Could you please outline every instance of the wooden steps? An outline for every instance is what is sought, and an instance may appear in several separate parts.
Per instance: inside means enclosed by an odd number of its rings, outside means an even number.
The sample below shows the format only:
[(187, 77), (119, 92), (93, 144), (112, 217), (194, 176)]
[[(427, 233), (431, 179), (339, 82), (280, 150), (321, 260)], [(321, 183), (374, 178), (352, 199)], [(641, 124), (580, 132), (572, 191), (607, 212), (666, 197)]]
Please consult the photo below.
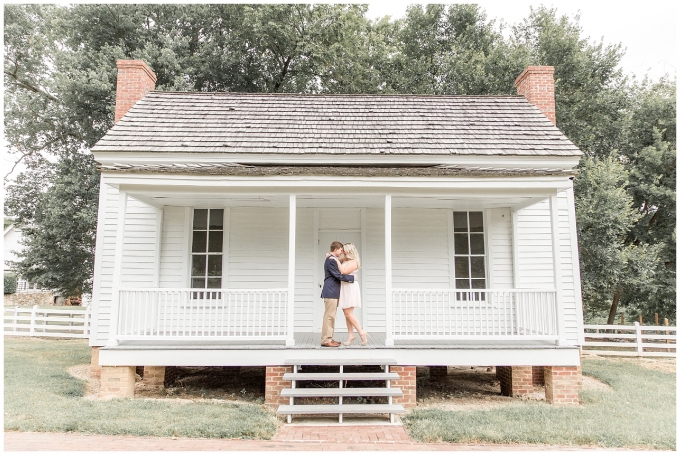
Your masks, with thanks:
[(280, 405), (278, 413), (281, 414), (360, 414), (385, 414), (404, 413), (405, 411), (402, 405), (376, 404), (346, 404), (342, 405)]
[(396, 373), (341, 373), (285, 373), (282, 380), (298, 381), (305, 380), (328, 381), (351, 380), (373, 381), (374, 380), (378, 381), (391, 380), (398, 380), (400, 376)]
[(299, 388), (291, 389), (283, 389), (280, 396), (289, 397), (338, 397), (342, 396), (347, 397), (368, 397), (403, 396), (401, 389), (393, 388), (382, 388), (378, 387), (372, 388), (351, 388), (315, 388), (303, 389)]
[[(276, 412), (281, 415), (287, 415), (287, 420), (290, 424), (293, 415), (306, 415), (337, 414), (341, 424), (344, 414), (389, 414), (390, 422), (394, 424), (394, 415), (406, 412), (401, 404), (392, 404), (392, 398), (404, 396), (401, 389), (390, 387), (390, 381), (399, 379), (399, 374), (389, 372), (389, 366), (397, 364), (394, 359), (343, 359), (315, 360), (294, 359), (286, 360), (284, 364), (293, 366), (293, 373), (287, 373), (283, 374), (283, 380), (291, 381), (292, 387), (282, 390), (281, 396), (290, 398), (290, 405), (280, 405)], [(380, 404), (372, 403), (343, 403), (343, 398), (351, 397), (386, 397), (389, 402)], [(380, 366), (383, 372), (344, 372), (345, 366)], [(337, 382), (337, 387), (296, 387), (300, 381)], [(357, 387), (346, 387), (348, 381), (380, 381), (385, 386)], [(338, 367), (339, 372), (316, 372), (308, 370), (314, 370), (316, 366), (331, 367)], [(295, 398), (307, 401), (317, 399), (326, 401), (316, 404), (295, 404)], [(328, 398), (337, 398), (338, 404), (327, 404)]]
[(348, 366), (396, 365), (396, 359), (339, 359), (309, 360), (293, 359), (284, 361), (284, 365), (296, 365), (301, 366), (305, 365), (326, 366), (337, 366), (341, 365)]

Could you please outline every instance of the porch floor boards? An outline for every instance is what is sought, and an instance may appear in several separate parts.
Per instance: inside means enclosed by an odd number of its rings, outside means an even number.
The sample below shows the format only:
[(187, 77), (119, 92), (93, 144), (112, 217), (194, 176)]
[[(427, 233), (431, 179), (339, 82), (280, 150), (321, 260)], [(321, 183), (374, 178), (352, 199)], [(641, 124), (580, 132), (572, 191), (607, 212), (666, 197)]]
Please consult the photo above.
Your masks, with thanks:
[[(263, 350), (279, 349), (284, 350), (320, 350), (385, 349), (517, 349), (551, 349), (560, 348), (552, 342), (536, 340), (488, 341), (476, 340), (395, 340), (395, 347), (385, 347), (385, 332), (369, 332), (368, 342), (366, 346), (361, 346), (359, 336), (349, 348), (343, 345), (337, 348), (329, 348), (320, 346), (321, 334), (313, 332), (295, 332), (295, 346), (286, 346), (284, 341), (258, 340), (131, 340), (121, 341), (118, 346), (105, 348), (113, 350), (122, 349), (126, 350), (143, 349), (168, 349)], [(342, 342), (347, 339), (346, 333), (335, 333), (335, 339)]]

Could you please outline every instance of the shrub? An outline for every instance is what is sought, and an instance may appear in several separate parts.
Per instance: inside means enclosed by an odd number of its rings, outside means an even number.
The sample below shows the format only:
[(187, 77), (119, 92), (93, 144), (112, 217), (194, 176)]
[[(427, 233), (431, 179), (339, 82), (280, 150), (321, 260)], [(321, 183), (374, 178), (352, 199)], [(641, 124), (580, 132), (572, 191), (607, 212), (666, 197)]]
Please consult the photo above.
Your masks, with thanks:
[(12, 294), (16, 293), (17, 287), (17, 275), (13, 273), (4, 273), (4, 294)]

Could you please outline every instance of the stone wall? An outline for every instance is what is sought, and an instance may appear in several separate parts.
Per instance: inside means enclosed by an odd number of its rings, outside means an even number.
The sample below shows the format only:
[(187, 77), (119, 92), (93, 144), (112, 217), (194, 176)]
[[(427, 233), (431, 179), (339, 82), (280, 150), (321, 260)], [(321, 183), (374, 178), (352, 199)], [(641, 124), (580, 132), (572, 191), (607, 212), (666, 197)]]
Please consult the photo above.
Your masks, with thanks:
[(48, 291), (37, 291), (35, 292), (23, 292), (4, 295), (4, 306), (32, 306), (36, 305), (45, 306), (54, 304), (54, 297), (52, 292)]

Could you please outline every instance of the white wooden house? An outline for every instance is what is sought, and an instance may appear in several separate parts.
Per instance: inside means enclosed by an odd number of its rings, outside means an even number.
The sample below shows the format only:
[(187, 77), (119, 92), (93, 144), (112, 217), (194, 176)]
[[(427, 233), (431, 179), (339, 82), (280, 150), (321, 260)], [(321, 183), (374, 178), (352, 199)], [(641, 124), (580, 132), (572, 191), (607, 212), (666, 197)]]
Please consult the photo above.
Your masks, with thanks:
[[(155, 74), (142, 61), (119, 61), (116, 125), (91, 149), (102, 170), (93, 298), (93, 364), (101, 367), (103, 395), (130, 396), (135, 366), (144, 366), (149, 378), (162, 378), (165, 366), (210, 365), (267, 365), (267, 403), (289, 402), (277, 380), (288, 380), (295, 365), (387, 363), (404, 396), (390, 403), (415, 404), (415, 366), (495, 365), (505, 393), (526, 393), (523, 383), (545, 381), (549, 402), (564, 403), (578, 401), (579, 347), (582, 342), (582, 314), (572, 181), (581, 153), (555, 126), (552, 67), (528, 67), (516, 81), (521, 96), (324, 95), (155, 92)], [(333, 240), (356, 244), (363, 260), (359, 277), (364, 303), (358, 315), (371, 337), (368, 347), (323, 348), (319, 345), (323, 301), (319, 298), (324, 256)], [(344, 319), (339, 311), (335, 338), (343, 341)]]

